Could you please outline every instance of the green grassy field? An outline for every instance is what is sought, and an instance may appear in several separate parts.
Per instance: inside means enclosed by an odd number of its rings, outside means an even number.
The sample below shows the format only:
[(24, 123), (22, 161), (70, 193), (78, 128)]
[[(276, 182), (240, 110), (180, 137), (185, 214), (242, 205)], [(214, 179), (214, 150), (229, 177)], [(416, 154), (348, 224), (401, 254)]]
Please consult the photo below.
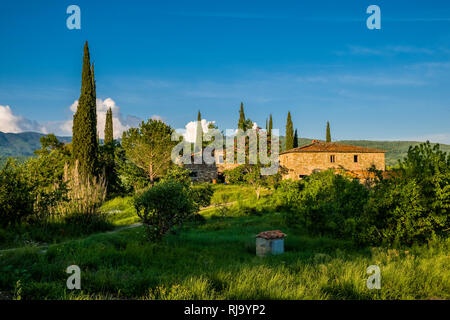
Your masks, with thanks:
[[(225, 210), (217, 205), (201, 212), (206, 218), (206, 222), (192, 222), (176, 230), (158, 244), (146, 242), (143, 227), (91, 235), (84, 238), (51, 245), (45, 250), (31, 246), (0, 253), (0, 297), (28, 299), (450, 299), (449, 240), (411, 248), (395, 249), (364, 247), (359, 249), (352, 242), (323, 237), (310, 237), (304, 232), (286, 227), (281, 213), (265, 211), (267, 198), (256, 201), (250, 189), (246, 191)], [(255, 235), (262, 230), (280, 229), (288, 234), (285, 243), (285, 254), (261, 258), (255, 255)], [(135, 221), (129, 197), (106, 202), (102, 209), (109, 212), (117, 225), (124, 225)], [(81, 268), (81, 291), (66, 290), (66, 268), (73, 263)], [(381, 270), (381, 290), (370, 290), (366, 288), (366, 267), (377, 264)], [(238, 189), (232, 186), (217, 186), (216, 192), (227, 193), (227, 201), (234, 198)], [(246, 210), (252, 206), (259, 210)], [(216, 195), (216, 205), (221, 197)]]

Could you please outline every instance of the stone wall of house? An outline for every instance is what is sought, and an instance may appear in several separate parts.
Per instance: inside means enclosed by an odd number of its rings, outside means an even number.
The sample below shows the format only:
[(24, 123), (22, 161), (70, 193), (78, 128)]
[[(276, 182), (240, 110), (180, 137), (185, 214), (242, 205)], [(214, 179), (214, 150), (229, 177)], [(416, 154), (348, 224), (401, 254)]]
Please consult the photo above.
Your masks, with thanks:
[(190, 170), (191, 172), (191, 180), (194, 182), (212, 182), (212, 180), (217, 179), (218, 175), (218, 173), (217, 168), (215, 164), (210, 165), (206, 164), (186, 164), (185, 163), (184, 168)]
[[(280, 165), (288, 170), (283, 178), (299, 179), (302, 176), (309, 175), (316, 170), (325, 170), (331, 168), (343, 168), (352, 171), (364, 171), (368, 169), (373, 165), (379, 170), (385, 170), (385, 153), (363, 153), (315, 152), (294, 152), (279, 155)], [(354, 156), (358, 156), (358, 161), (354, 162)], [(331, 157), (333, 154), (335, 162), (331, 162)]]

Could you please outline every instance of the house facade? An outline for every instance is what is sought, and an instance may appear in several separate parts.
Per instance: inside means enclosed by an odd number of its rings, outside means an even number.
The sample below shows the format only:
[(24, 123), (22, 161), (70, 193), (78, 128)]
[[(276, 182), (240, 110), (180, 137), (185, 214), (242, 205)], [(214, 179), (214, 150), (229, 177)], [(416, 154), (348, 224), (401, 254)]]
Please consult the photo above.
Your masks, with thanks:
[(315, 140), (310, 144), (281, 152), (279, 158), (280, 164), (284, 169), (283, 179), (300, 179), (317, 171), (327, 170), (331, 168), (344, 170), (353, 173), (356, 177), (364, 176), (368, 169), (374, 166), (378, 170), (385, 170), (385, 151), (376, 149), (342, 144), (333, 142), (325, 142)]

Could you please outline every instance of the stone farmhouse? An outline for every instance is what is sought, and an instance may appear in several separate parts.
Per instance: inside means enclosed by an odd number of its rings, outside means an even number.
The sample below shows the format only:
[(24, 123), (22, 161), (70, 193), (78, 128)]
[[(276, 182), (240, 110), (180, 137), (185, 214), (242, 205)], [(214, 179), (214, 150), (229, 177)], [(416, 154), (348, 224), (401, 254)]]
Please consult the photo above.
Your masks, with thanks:
[(376, 149), (342, 144), (333, 142), (324, 142), (317, 140), (313, 140), (311, 144), (306, 145), (281, 152), (279, 158), (280, 166), (284, 168), (283, 179), (300, 179), (314, 172), (330, 169), (330, 168), (341, 169), (348, 172), (356, 178), (363, 179), (367, 174), (367, 170), (374, 165), (377, 170), (385, 170), (385, 151)]
[[(338, 170), (343, 170), (352, 177), (362, 180), (369, 176), (368, 169), (373, 166), (379, 170), (385, 171), (385, 151), (376, 149), (342, 144), (333, 142), (324, 142), (317, 140), (313, 140), (311, 144), (280, 152), (279, 159), (283, 179), (300, 179), (314, 172), (334, 168)], [(194, 164), (192, 159), (192, 164), (184, 164), (185, 168), (191, 171), (191, 180), (194, 182), (223, 182), (223, 171), (236, 168), (240, 164), (224, 164), (223, 153), (215, 153), (215, 164)]]

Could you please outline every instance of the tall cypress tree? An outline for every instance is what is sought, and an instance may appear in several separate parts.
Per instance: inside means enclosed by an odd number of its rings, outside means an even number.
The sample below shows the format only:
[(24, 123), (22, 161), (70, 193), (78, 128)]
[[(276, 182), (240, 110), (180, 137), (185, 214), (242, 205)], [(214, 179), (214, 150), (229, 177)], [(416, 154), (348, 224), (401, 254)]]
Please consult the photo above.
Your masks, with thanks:
[(113, 125), (112, 110), (113, 109), (109, 108), (106, 114), (106, 118), (104, 134), (104, 144), (106, 145), (112, 143), (114, 139), (113, 136)]
[(79, 162), (79, 172), (85, 177), (96, 174), (98, 159), (97, 131), (96, 98), (95, 87), (94, 70), (90, 64), (90, 57), (89, 53), (88, 42), (86, 41), (84, 49), (82, 75), (81, 92), (78, 102), (78, 106), (73, 118), (73, 136), (72, 140), (73, 154), (73, 158)]
[(298, 146), (298, 134), (297, 129), (295, 129), (294, 138), (293, 144), (293, 148), (297, 148)]
[(273, 127), (272, 114), (270, 114), (269, 121), (269, 122), (268, 136), (271, 136), (272, 131)]
[(197, 124), (196, 133), (195, 144), (194, 148), (195, 152), (200, 152), (202, 149), (202, 143), (203, 131), (201, 121), (201, 114), (199, 109), (198, 113)]
[(238, 129), (246, 130), (245, 125), (245, 115), (243, 107), (243, 103), (241, 101), (240, 111), (240, 115), (238, 123)]
[(326, 136), (326, 142), (331, 142), (331, 137), (330, 126), (329, 121), (327, 121)]
[(288, 113), (286, 127), (286, 150), (292, 149), (293, 148), (294, 140), (294, 134), (293, 125), (291, 117), (290, 110)]

